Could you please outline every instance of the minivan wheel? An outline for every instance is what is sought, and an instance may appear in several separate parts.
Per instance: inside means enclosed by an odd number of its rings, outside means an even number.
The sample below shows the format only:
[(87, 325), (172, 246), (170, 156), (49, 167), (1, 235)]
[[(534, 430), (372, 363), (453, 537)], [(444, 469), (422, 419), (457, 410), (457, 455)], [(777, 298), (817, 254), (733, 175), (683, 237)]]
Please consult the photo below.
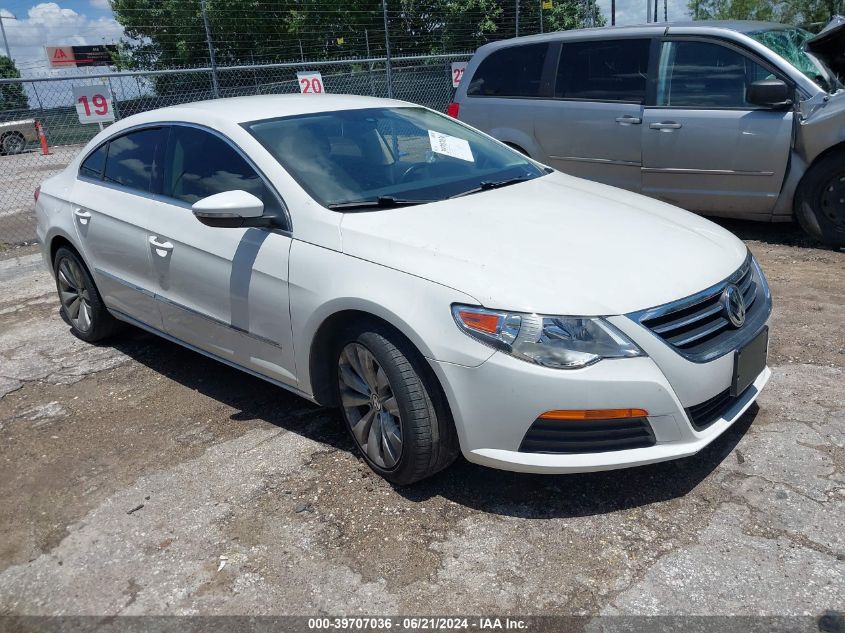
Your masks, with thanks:
[(845, 247), (845, 153), (837, 152), (824, 157), (811, 167), (799, 185), (795, 199), (795, 215), (802, 228), (810, 235), (832, 247)]
[(456, 458), (458, 445), (451, 416), (433, 377), (423, 364), (424, 360), (406, 341), (386, 328), (371, 326), (346, 333), (337, 348), (336, 360), (338, 381), (338, 398), (347, 428), (366, 462), (375, 472), (395, 485), (407, 485), (428, 477), (448, 466)]
[(120, 328), (120, 323), (107, 310), (89, 272), (77, 254), (69, 248), (61, 247), (56, 253), (54, 260), (54, 270), (58, 294), (61, 304), (60, 310), (63, 318), (70, 326), (76, 336), (88, 342), (96, 342), (113, 334)]

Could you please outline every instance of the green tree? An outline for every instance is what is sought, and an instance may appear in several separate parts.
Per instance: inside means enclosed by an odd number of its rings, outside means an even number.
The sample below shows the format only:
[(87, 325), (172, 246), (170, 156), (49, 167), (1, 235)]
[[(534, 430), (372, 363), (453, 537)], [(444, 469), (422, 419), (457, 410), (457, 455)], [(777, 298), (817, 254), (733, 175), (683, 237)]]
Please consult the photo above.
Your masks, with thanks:
[(835, 15), (843, 12), (843, 0), (797, 0), (774, 2), (767, 0), (690, 0), (689, 10), (695, 19), (728, 19), (772, 21), (809, 27), (813, 30), (819, 30)]
[[(5, 83), (0, 85), (0, 109), (5, 110), (29, 109), (29, 105), (28, 98), (21, 83)], [(5, 56), (0, 55), (0, 78), (20, 78), (20, 74), (13, 60)]]

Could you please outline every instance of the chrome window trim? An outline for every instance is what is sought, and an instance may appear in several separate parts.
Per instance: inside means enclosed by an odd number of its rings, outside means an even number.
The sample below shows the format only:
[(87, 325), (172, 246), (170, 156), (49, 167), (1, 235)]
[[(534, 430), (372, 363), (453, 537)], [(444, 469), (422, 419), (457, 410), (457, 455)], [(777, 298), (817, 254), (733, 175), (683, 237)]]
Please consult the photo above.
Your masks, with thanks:
[[(625, 316), (637, 323), (649, 334), (689, 361), (697, 363), (704, 363), (712, 361), (741, 347), (756, 336), (763, 327), (765, 327), (772, 310), (772, 301), (769, 286), (756, 261), (748, 250), (744, 263), (735, 271), (721, 281), (699, 292), (676, 301), (629, 313)], [(688, 308), (711, 298), (721, 292), (727, 284), (733, 283), (739, 280), (748, 266), (752, 269), (751, 273), (757, 283), (755, 304), (762, 299), (763, 301), (762, 310), (757, 310), (753, 316), (740, 328), (733, 330), (733, 334), (705, 352), (690, 353), (676, 347), (664, 339), (657, 333), (642, 322)]]

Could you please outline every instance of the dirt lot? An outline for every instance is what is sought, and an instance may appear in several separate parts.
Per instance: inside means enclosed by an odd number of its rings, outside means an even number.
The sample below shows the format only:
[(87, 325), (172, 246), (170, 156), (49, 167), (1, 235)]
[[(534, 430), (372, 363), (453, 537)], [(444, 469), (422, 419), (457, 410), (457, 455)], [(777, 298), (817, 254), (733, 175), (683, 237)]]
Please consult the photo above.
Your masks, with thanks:
[(770, 361), (774, 377), (755, 407), (703, 453), (681, 461), (603, 474), (545, 477), (496, 472), (462, 462), (415, 488), (395, 489), (373, 475), (356, 456), (335, 411), (320, 409), (269, 385), (149, 335), (132, 331), (107, 346), (91, 346), (74, 339), (59, 318), (51, 280), (36, 255), (0, 261), (0, 438), (3, 447), (0, 492), (0, 614), (315, 614), (319, 613), (814, 614), (845, 606), (845, 254), (808, 245), (793, 227), (728, 224), (749, 243), (769, 276), (775, 300)]

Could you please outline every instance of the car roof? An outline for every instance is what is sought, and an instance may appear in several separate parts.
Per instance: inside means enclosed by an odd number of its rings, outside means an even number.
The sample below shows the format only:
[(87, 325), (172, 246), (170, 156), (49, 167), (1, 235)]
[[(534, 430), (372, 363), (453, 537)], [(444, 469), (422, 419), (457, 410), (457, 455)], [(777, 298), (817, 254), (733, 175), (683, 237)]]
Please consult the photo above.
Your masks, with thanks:
[(719, 29), (741, 33), (748, 33), (766, 30), (774, 30), (794, 28), (780, 23), (760, 21), (726, 20), (700, 20), (696, 21), (685, 21), (648, 23), (620, 26), (608, 26), (552, 32), (497, 41), (485, 46), (492, 48), (517, 43), (556, 41), (562, 39), (586, 39), (614, 37), (657, 36), (677, 30), (686, 34), (700, 30), (711, 32), (715, 29)]
[(303, 94), (281, 94), (234, 97), (194, 102), (167, 107), (152, 111), (159, 120), (178, 120), (184, 118), (192, 119), (205, 115), (237, 123), (312, 113), (356, 109), (383, 107), (407, 107), (415, 105), (402, 101), (364, 96), (324, 93), (319, 95)]

